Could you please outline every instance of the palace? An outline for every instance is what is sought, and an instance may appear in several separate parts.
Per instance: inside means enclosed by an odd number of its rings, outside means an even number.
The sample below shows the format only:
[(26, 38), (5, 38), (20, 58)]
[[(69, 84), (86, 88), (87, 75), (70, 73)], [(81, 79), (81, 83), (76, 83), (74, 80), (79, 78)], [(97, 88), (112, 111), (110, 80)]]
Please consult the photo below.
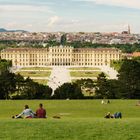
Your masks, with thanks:
[(115, 48), (75, 48), (67, 46), (55, 46), (57, 47), (41, 48), (10, 48), (4, 49), (2, 50), (0, 55), (1, 57), (1, 59), (11, 60), (14, 67), (15, 66), (20, 66), (24, 67), (35, 66), (97, 66), (110, 65), (111, 60), (120, 60), (122, 56), (122, 54), (120, 50)]

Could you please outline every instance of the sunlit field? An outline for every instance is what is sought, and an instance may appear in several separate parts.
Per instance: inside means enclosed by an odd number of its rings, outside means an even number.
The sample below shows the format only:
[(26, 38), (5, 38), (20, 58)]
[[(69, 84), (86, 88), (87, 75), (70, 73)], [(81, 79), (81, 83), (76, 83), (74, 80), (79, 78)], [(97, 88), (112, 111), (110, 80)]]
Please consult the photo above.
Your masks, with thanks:
[[(19, 101), (12, 100), (8, 101), (0, 101), (0, 107), (1, 105), (0, 114), (0, 139), (13, 140), (17, 139), (24, 140), (28, 140), (33, 139), (40, 140), (107, 140), (140, 140), (140, 106), (136, 106), (137, 100), (109, 100), (112, 102), (109, 104), (101, 104), (101, 100), (48, 100), (50, 101), (44, 100), (23, 100)], [(43, 103), (47, 111), (48, 119), (12, 119), (11, 117), (16, 114), (20, 113), (22, 111), (25, 104), (28, 104), (34, 112), (37, 108), (39, 103)], [(122, 119), (105, 119), (104, 117), (107, 112), (115, 113), (116, 112), (122, 112)], [(60, 119), (53, 118), (53, 116), (60, 116)]]
[(69, 68), (69, 70), (100, 70), (100, 68), (92, 67), (73, 67)]
[(49, 77), (51, 73), (51, 71), (18, 71), (20, 72), (16, 72), (18, 73), (25, 77)]
[(39, 83), (40, 84), (47, 85), (48, 81), (49, 80), (41, 79), (33, 79), (33, 81)]
[[(70, 71), (71, 78), (72, 77), (98, 77), (98, 75), (102, 72), (98, 71)], [(106, 74), (106, 76), (107, 76), (107, 75)]]
[(48, 67), (24, 67), (19, 70), (52, 70), (52, 68)]

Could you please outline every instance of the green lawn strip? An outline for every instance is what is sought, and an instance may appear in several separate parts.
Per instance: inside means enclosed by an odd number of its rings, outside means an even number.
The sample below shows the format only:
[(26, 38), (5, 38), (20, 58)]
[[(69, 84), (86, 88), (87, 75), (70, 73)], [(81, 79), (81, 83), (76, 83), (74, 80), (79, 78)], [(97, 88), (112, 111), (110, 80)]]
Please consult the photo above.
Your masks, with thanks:
[(104, 139), (113, 140), (131, 140), (129, 139), (135, 140), (139, 140), (140, 138), (140, 134), (139, 136), (140, 130), (139, 128), (140, 124), (140, 119), (121, 119), (123, 120), (117, 119), (119, 120), (111, 119), (109, 120), (97, 118), (92, 118), (62, 119), (55, 119), (49, 118), (51, 119), (43, 119), (23, 120), (15, 120), (9, 119), (0, 121), (0, 132), (0, 139), (4, 139), (9, 140), (13, 139), (26, 140), (35, 140), (33, 139), (40, 140), (46, 140), (44, 139), (51, 140), (106, 140)]
[(96, 118), (98, 117), (103, 118), (105, 114), (105, 113), (109, 112), (114, 113), (117, 111), (123, 112), (122, 113), (124, 118), (127, 118), (140, 117), (140, 107), (138, 106), (136, 106), (137, 101), (135, 100), (110, 100), (111, 102), (112, 103), (103, 105), (101, 104), (101, 100), (15, 100), (0, 100), (0, 106), (2, 107), (0, 111), (0, 118), (11, 118), (12, 115), (17, 114), (21, 112), (25, 104), (28, 104), (30, 108), (32, 108), (34, 112), (38, 106), (39, 103), (43, 103), (45, 108), (47, 109), (48, 115), (49, 116), (58, 115), (62, 113), (67, 114), (69, 114), (64, 117), (70, 118), (74, 118), (87, 117)]
[[(93, 71), (95, 72), (87, 71), (70, 71), (70, 76), (73, 77), (96, 77), (102, 72), (98, 71)], [(107, 75), (106, 74), (106, 76), (107, 76)]]
[[(13, 140), (17, 139), (22, 140), (64, 140), (115, 140), (139, 140), (140, 138), (140, 107), (135, 105), (139, 100), (110, 100), (111, 103), (102, 105), (100, 100), (0, 100), (0, 107), (1, 105), (0, 114), (0, 139), (5, 140)], [(23, 105), (28, 104), (30, 108), (34, 111), (38, 108), (38, 103), (43, 103), (47, 111), (48, 119), (12, 119), (11, 116), (20, 113), (23, 109)], [(115, 113), (117, 111), (122, 112), (123, 118), (121, 119), (105, 119), (104, 116), (107, 112)], [(58, 114), (61, 118), (57, 120), (51, 117)]]
[(21, 70), (52, 70), (52, 68), (48, 67), (25, 67), (21, 68)]
[(18, 71), (20, 72), (15, 72), (21, 74), (22, 76), (26, 77), (30, 76), (28, 77), (49, 77), (51, 73), (51, 71)]
[(33, 81), (39, 83), (40, 84), (47, 85), (48, 81), (49, 80), (39, 79), (33, 79)]
[(69, 70), (102, 70), (100, 68), (92, 67), (71, 67), (73, 68), (69, 68)]

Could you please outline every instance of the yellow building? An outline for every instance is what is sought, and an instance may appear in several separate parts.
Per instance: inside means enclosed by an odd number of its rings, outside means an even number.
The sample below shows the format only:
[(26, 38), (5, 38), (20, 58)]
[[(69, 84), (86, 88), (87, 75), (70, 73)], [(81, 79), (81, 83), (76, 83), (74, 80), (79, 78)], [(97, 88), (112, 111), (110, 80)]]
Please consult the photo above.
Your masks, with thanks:
[(75, 66), (73, 65), (80, 66), (97, 66), (110, 65), (110, 61), (113, 60), (120, 60), (122, 55), (121, 51), (117, 49), (113, 48), (99, 48), (93, 49), (95, 48), (76, 48), (65, 46), (66, 47), (59, 46), (55, 46), (57, 47), (41, 48), (11, 48), (3, 49), (1, 52), (1, 59), (12, 60), (13, 67), (14, 66), (21, 66), (25, 67), (32, 66), (58, 66), (62, 65), (67, 66)]

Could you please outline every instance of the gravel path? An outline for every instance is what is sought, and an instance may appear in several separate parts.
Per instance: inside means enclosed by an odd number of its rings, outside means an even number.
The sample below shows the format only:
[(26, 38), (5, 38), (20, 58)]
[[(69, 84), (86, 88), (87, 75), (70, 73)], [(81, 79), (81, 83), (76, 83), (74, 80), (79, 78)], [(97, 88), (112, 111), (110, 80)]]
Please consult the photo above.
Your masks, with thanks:
[(68, 82), (72, 82), (71, 81), (70, 75), (68, 69), (64, 66), (60, 67), (62, 66), (57, 66), (53, 67), (51, 74), (49, 78), (48, 86), (50, 86), (53, 90), (53, 91), (58, 87), (64, 83)]

